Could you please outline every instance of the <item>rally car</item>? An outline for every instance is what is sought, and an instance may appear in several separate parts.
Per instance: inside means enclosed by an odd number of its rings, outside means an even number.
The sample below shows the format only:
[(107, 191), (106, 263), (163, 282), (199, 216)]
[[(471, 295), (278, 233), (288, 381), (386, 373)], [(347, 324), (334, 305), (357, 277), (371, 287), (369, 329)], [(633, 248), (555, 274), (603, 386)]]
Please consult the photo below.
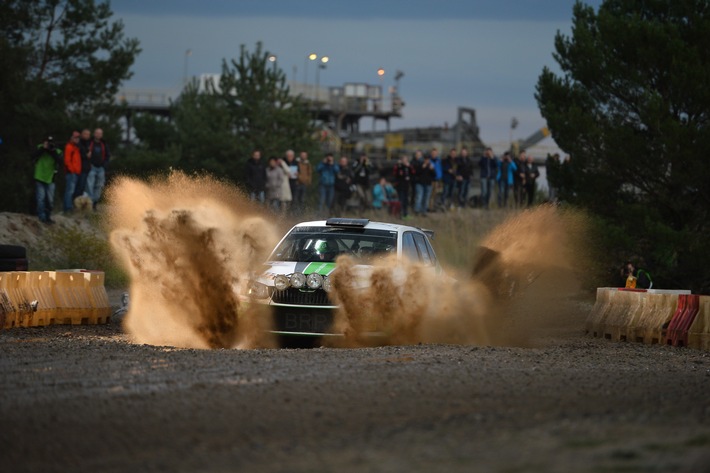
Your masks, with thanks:
[(416, 227), (388, 223), (372, 222), (366, 219), (331, 218), (327, 220), (298, 223), (284, 236), (265, 263), (267, 269), (249, 283), (248, 291), (251, 301), (271, 306), (273, 316), (273, 332), (282, 336), (310, 337), (339, 336), (333, 330), (334, 311), (337, 307), (331, 299), (331, 275), (336, 269), (335, 259), (341, 255), (348, 255), (356, 260), (360, 267), (370, 264), (374, 258), (393, 255), (430, 267), (435, 271), (442, 271), (430, 242), (433, 233)]

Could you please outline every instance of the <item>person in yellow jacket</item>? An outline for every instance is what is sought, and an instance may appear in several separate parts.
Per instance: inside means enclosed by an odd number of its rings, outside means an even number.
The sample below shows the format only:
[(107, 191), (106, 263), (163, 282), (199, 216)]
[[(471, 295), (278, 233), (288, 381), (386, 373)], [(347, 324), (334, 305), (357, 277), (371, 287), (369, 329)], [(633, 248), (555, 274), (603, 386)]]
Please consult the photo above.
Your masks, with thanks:
[(79, 145), (80, 135), (79, 131), (74, 131), (70, 139), (65, 146), (64, 151), (65, 184), (64, 203), (64, 212), (69, 214), (73, 209), (73, 200), (76, 187), (82, 171), (82, 159)]

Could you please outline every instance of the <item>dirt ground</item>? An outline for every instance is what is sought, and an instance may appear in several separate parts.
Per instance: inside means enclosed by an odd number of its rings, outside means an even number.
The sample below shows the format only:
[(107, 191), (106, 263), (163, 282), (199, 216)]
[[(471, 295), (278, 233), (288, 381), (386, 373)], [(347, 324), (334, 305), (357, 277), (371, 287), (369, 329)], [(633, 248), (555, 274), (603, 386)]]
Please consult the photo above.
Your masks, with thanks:
[(118, 323), (101, 326), (61, 326), (0, 331), (0, 472), (98, 471), (273, 472), (337, 471), (568, 472), (651, 471), (710, 472), (710, 353), (690, 349), (614, 342), (593, 338), (581, 332), (585, 314), (569, 314), (576, 322), (537, 348), (525, 348), (424, 345), (358, 349), (266, 350), (194, 350), (131, 344)]

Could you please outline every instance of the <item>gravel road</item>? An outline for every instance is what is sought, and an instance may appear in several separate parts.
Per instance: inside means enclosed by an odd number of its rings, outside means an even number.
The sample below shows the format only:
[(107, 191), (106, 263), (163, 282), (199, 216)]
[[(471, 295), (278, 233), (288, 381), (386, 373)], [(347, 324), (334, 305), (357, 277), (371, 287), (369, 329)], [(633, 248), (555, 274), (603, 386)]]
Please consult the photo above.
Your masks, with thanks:
[(583, 336), (581, 329), (558, 335), (539, 348), (525, 348), (424, 345), (359, 349), (267, 350), (194, 350), (131, 344), (118, 324), (99, 326), (57, 326), (33, 329), (13, 329), (0, 334), (0, 472), (94, 471), (99, 472), (154, 471), (184, 472), (417, 471), (485, 472), (654, 471), (710, 472), (710, 353), (687, 349), (614, 342)]

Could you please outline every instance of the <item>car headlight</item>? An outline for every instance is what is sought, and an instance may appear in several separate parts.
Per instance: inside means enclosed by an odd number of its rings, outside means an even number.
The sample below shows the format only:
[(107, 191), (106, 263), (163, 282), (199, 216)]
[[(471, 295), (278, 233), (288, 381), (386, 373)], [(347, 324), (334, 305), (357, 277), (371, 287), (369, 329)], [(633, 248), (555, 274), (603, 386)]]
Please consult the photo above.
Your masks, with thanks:
[(290, 279), (290, 283), (292, 287), (299, 289), (303, 287), (305, 285), (306, 281), (306, 276), (302, 273), (295, 273), (291, 275)]
[(288, 288), (289, 286), (289, 279), (284, 275), (279, 275), (275, 277), (274, 281), (274, 285), (277, 290), (282, 291)]
[(258, 282), (251, 282), (249, 290), (249, 295), (257, 299), (265, 299), (269, 297), (269, 290), (268, 286)]
[(328, 293), (330, 292), (332, 288), (330, 278), (324, 276), (322, 286), (324, 291)]
[(307, 276), (306, 281), (307, 286), (311, 289), (317, 289), (322, 286), (323, 281), (323, 277), (320, 275), (316, 273), (312, 273)]

